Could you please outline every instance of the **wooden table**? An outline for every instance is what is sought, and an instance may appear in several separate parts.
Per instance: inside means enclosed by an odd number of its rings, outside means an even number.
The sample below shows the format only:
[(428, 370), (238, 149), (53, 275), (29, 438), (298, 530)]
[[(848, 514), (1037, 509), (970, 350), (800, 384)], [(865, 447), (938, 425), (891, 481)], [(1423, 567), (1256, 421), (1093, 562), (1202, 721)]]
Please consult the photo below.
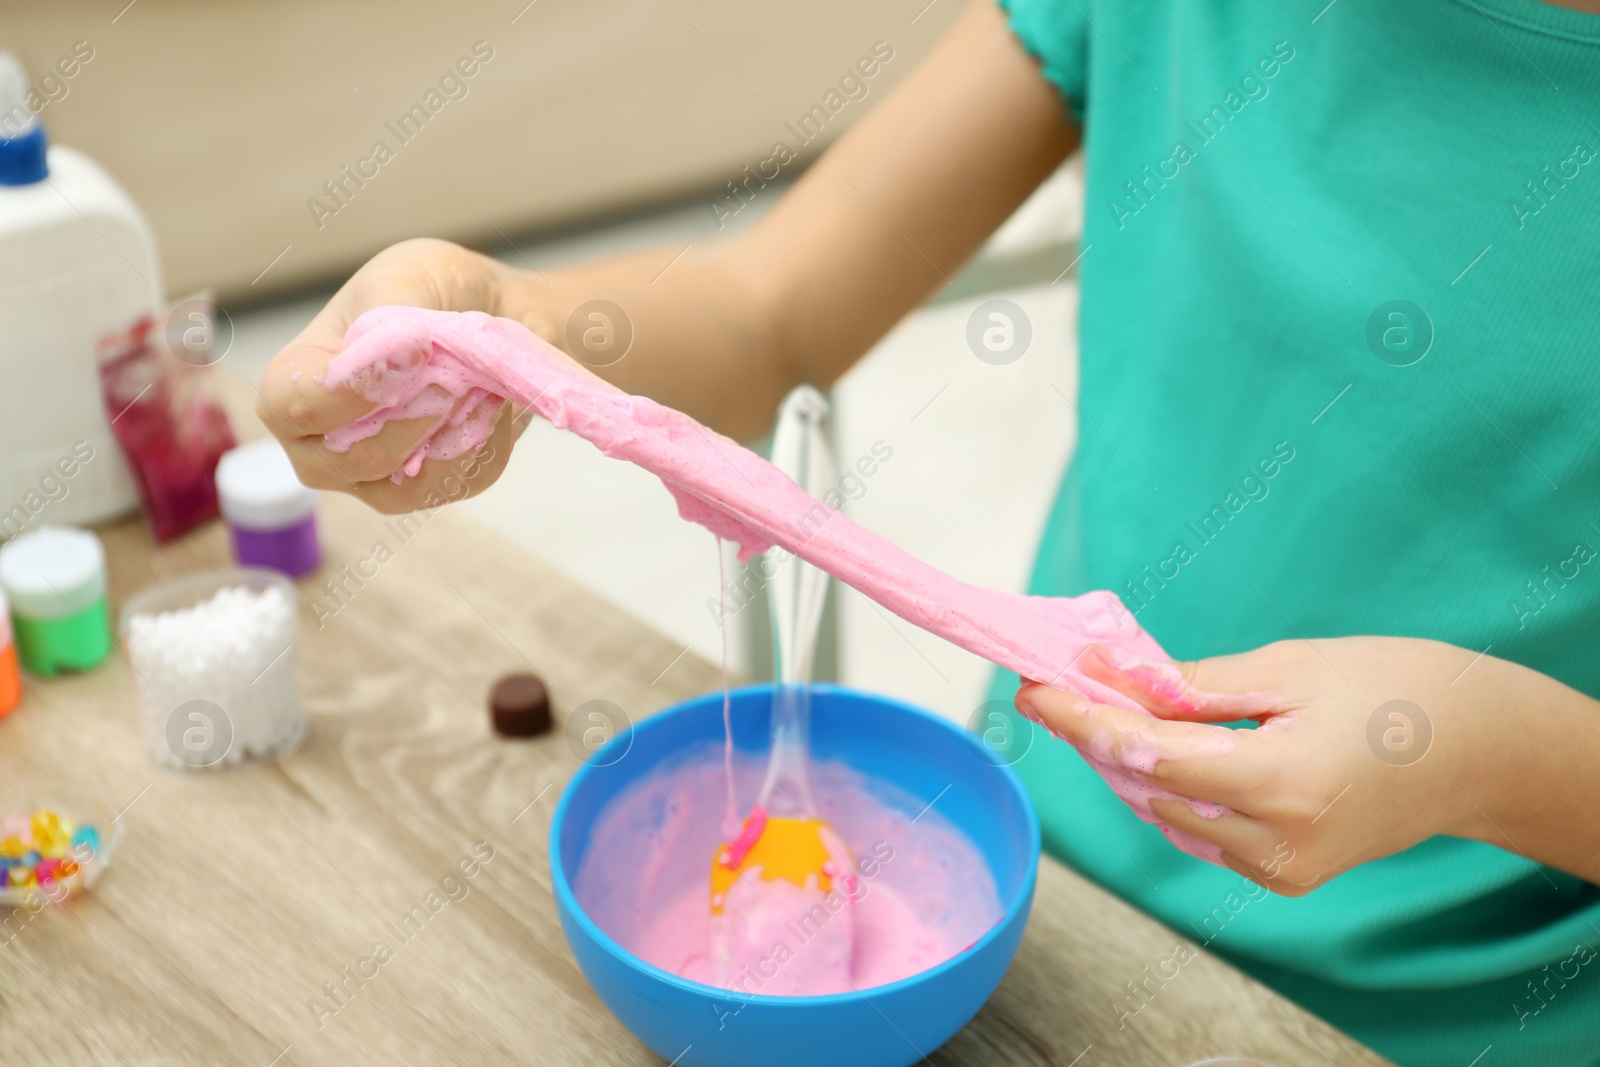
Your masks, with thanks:
[[(49, 682), (28, 677), (25, 704), (0, 724), (0, 781), (10, 788), (81, 786), (101, 792), (122, 811), (123, 838), (113, 866), (90, 894), (0, 928), (0, 1047), (8, 1064), (242, 1065), (645, 1064), (660, 1062), (611, 1016), (587, 984), (562, 937), (551, 893), (546, 842), (555, 801), (578, 762), (559, 725), (578, 703), (604, 697), (637, 717), (720, 684), (717, 670), (546, 566), (458, 516), (438, 512), (402, 544), (382, 518), (343, 497), (321, 502), (326, 569), (301, 583), (300, 676), (311, 732), (303, 748), (275, 764), (224, 773), (178, 775), (150, 770), (142, 752), (130, 667), (117, 653), (95, 673)], [(1381, 1058), (1203, 951), (1121, 1029), (1114, 1006), (1129, 981), (1188, 941), (1048, 859), (1043, 863), (1031, 923), (1010, 973), (975, 1020), (930, 1059), (937, 1064), (1177, 1066), (1224, 1053), (1259, 1056), (1283, 1067), (1382, 1064)], [(114, 608), (147, 583), (228, 562), (225, 533), (216, 525), (156, 550), (137, 522), (106, 528)], [(552, 684), (558, 729), (540, 740), (507, 743), (490, 734), (484, 702), (488, 684), (503, 672), (533, 667)], [(410, 940), (400, 944), (392, 927), (479, 843), (488, 842), (494, 857)], [(380, 539), (395, 552), (319, 631), (310, 602), (328, 575), (370, 554)], [(369, 981), (344, 978), (380, 939), (397, 948)], [(352, 990), (334, 1013), (323, 983)]]

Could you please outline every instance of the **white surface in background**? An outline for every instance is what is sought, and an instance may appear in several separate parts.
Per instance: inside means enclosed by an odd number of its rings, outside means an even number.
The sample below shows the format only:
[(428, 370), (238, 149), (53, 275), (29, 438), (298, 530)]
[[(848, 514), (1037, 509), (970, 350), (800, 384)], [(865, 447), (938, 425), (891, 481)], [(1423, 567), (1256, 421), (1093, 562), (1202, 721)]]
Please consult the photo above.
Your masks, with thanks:
[(1077, 241), (1082, 232), (1085, 180), (1083, 153), (1076, 153), (1036, 190), (988, 240), (980, 254), (992, 257), (1014, 257), (1024, 255), (1052, 244)]
[[(866, 481), (866, 492), (844, 510), (937, 567), (970, 582), (1016, 591), (1023, 590), (1045, 516), (1075, 436), (1076, 370), (1076, 278), (1070, 275), (1055, 285), (938, 305), (912, 314), (870, 352), (834, 390), (838, 460), (851, 464), (881, 439), (894, 449), (893, 458)], [(600, 455), (587, 442), (535, 420), (496, 486), (457, 507), (714, 663), (721, 657), (721, 634), (707, 605), (718, 589), (718, 561), (709, 533), (679, 519), (669, 494), (652, 475)], [(903, 698), (963, 721), (977, 705), (989, 681), (989, 665), (879, 610), (847, 589), (839, 609), (841, 680)], [(508, 246), (501, 258), (514, 265), (540, 267), (654, 246), (671, 250), (717, 237), (713, 215), (699, 204), (557, 240)], [(1081, 215), (1080, 167), (1070, 164), (1029, 200), (994, 238), (985, 252), (1016, 255), (1075, 236)], [(966, 319), (981, 300), (999, 295), (1017, 302), (1030, 317), (1034, 339), (1022, 360), (1000, 368), (978, 360), (965, 344)], [(320, 295), (239, 316), (229, 365), (256, 380), (267, 361), (326, 301)], [(749, 662), (741, 630), (730, 642), (730, 667), (741, 672)], [(773, 197), (738, 216), (745, 225), (778, 198)]]
[(254, 383), (258, 382), (266, 366), (274, 354), (295, 337), (323, 307), (332, 294), (331, 290), (251, 309), (232, 317), (219, 325), (219, 342), (227, 322), (231, 322), (234, 333), (232, 342), (217, 364)]

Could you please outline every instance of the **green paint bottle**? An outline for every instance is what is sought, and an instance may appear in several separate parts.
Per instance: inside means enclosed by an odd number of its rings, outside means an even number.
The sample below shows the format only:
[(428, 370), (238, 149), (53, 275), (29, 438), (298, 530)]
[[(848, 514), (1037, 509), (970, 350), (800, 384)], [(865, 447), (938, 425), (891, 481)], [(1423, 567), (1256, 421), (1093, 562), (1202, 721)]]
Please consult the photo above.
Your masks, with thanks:
[(0, 586), (10, 601), (17, 653), (25, 670), (50, 678), (64, 671), (86, 671), (100, 664), (111, 649), (111, 634), (106, 601), (106, 575), (104, 551), (99, 539), (91, 532), (71, 527), (46, 526), (22, 535), (0, 548)]

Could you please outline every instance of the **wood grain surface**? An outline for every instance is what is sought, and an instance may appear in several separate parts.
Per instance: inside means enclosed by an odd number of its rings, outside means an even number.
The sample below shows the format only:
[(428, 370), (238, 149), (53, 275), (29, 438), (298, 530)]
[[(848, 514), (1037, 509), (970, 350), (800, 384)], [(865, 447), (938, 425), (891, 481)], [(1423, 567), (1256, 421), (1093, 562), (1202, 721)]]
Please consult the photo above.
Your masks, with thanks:
[[(564, 943), (551, 893), (546, 841), (556, 798), (580, 759), (561, 727), (578, 703), (604, 697), (638, 718), (719, 684), (719, 671), (546, 566), (458, 516), (437, 512), (401, 544), (384, 519), (343, 496), (319, 503), (326, 555), (324, 571), (302, 581), (298, 662), (310, 733), (303, 747), (276, 763), (221, 773), (166, 774), (146, 766), (130, 667), (117, 652), (94, 673), (49, 682), (29, 677), (24, 705), (0, 723), (0, 782), (6, 795), (71, 787), (101, 793), (119, 810), (123, 834), (113, 865), (92, 892), (37, 913), (0, 916), (0, 1045), (7, 1063), (79, 1065), (659, 1064), (602, 1006)], [(1049, 859), (1042, 866), (1032, 919), (1015, 963), (988, 1006), (930, 1061), (943, 1064), (1180, 1066), (1217, 1054), (1251, 1055), (1282, 1067), (1382, 1064), (1370, 1051)], [(217, 524), (157, 550), (132, 520), (102, 530), (110, 561), (113, 609), (150, 582), (229, 562), (225, 533)], [(557, 729), (539, 740), (509, 742), (491, 735), (484, 697), (500, 673), (533, 668), (551, 683)], [(322, 583), (382, 540), (394, 553), (320, 628), (312, 603)], [(1183, 944), (1198, 954), (1135, 1016), (1118, 1025), (1124, 987)], [(397, 924), (465, 860), (479, 859), (493, 852), (442, 906), (398, 936)], [(382, 939), (393, 955), (365, 982), (345, 977)]]

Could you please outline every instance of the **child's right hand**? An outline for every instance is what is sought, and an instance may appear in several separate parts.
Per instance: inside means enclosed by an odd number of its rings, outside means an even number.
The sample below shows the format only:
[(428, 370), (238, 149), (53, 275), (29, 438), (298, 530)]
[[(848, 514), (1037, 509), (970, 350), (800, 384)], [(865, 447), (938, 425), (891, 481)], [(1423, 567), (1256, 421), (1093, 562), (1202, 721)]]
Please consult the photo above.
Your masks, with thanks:
[(270, 431), (282, 441), (301, 480), (309, 487), (349, 492), (383, 513), (400, 513), (476, 494), (494, 482), (506, 465), (514, 441), (529, 418), (514, 419), (509, 404), (501, 407), (493, 432), (477, 455), (426, 461), (418, 475), (396, 484), (391, 478), (432, 428), (431, 420), (395, 420), (379, 433), (339, 454), (324, 447), (322, 435), (369, 412), (371, 402), (347, 390), (329, 391), (320, 384), (328, 364), (342, 348), (346, 330), (362, 313), (374, 307), (397, 304), (452, 311), (480, 310), (492, 314), (507, 314), (506, 295), (513, 286), (513, 271), (492, 259), (442, 240), (416, 239), (393, 245), (357, 271), (310, 324), (270, 362), (260, 385), (257, 412)]

